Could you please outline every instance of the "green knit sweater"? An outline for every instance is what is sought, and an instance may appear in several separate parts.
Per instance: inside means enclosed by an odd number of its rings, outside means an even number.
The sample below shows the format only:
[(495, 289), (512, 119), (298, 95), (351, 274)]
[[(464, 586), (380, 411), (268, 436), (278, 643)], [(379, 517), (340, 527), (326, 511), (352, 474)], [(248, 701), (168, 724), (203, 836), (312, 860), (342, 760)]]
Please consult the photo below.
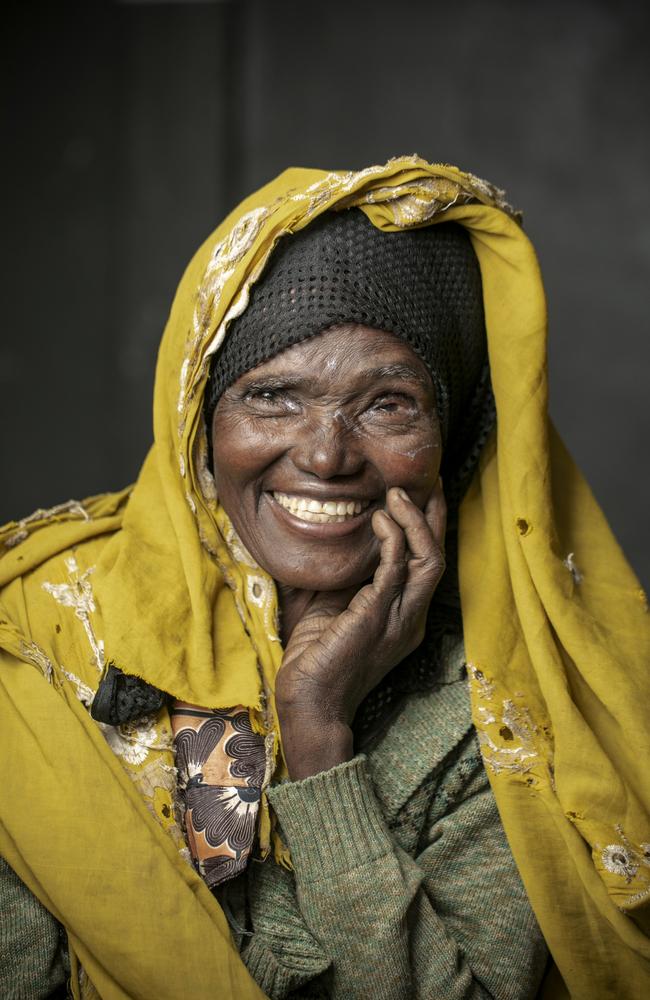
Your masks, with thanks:
[[(490, 998), (522, 1000), (536, 996), (547, 959), (546, 948), (507, 844), (484, 769), (471, 719), (460, 644), (450, 650), (438, 684), (431, 692), (410, 696), (382, 733), (353, 760), (305, 780), (274, 787), (269, 795), (291, 853), (295, 871), (290, 872), (270, 861), (250, 863), (247, 871), (221, 888), (219, 896), (248, 969), (269, 997), (393, 1000)], [(4, 908), (0, 937), (0, 996), (5, 1000), (32, 1000), (49, 996), (65, 982), (66, 958), (58, 926), (4, 863), (0, 868), (0, 898)]]

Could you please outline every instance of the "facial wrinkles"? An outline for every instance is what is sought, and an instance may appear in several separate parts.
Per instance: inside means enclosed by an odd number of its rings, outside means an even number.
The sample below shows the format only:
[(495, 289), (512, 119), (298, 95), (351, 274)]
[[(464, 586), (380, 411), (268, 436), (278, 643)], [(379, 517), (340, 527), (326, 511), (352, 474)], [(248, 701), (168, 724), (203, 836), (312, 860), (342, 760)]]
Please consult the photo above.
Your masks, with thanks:
[(333, 330), (292, 348), (252, 370), (223, 395), (214, 417), (215, 473), (219, 497), (249, 552), (279, 583), (295, 588), (340, 589), (361, 582), (373, 573), (378, 557), (378, 544), (370, 523), (373, 511), (384, 506), (388, 488), (400, 485), (422, 509), (435, 484), (441, 449), (433, 386), (421, 361), (401, 341), (384, 332), (358, 327), (353, 336)]
[[(436, 429), (435, 410), (430, 399), (431, 414), (424, 409), (421, 394), (415, 403), (412, 420), (378, 422), (367, 427), (364, 418), (374, 391), (379, 395), (413, 391), (415, 386), (402, 376), (406, 366), (384, 366), (377, 370), (390, 377), (395, 369), (402, 373), (398, 382), (380, 383), (369, 393), (367, 387), (367, 372), (363, 367), (360, 372), (346, 370), (345, 359), (349, 352), (345, 351), (342, 356), (331, 356), (322, 364), (316, 381), (308, 381), (306, 389), (289, 384), (290, 402), (283, 404), (291, 415), (289, 419), (297, 434), (309, 434), (314, 450), (338, 452), (351, 447), (354, 439), (368, 442), (370, 448), (413, 460), (418, 459), (418, 465), (427, 463), (427, 456), (440, 451), (440, 439)], [(262, 418), (260, 428), (269, 440), (285, 434), (284, 417), (278, 423)], [(426, 385), (425, 380), (416, 377), (416, 386)], [(334, 394), (330, 391), (334, 384), (340, 390)], [(422, 442), (423, 432), (428, 440)], [(430, 430), (434, 430), (433, 441)]]
[[(396, 455), (410, 458), (414, 458), (423, 451), (435, 452), (440, 450), (441, 444), (439, 437), (434, 441), (425, 443), (411, 447), (405, 446), (403, 436), (399, 435), (394, 437), (386, 436), (382, 437), (382, 447), (386, 450), (390, 451)], [(356, 429), (359, 436), (365, 436), (370, 439), (374, 440), (374, 436), (369, 433), (364, 427), (360, 426)]]
[[(375, 367), (369, 372), (364, 370), (366, 359), (375, 360), (374, 344), (371, 340), (360, 345), (354, 340), (355, 324), (342, 324), (326, 332), (336, 331), (351, 338), (342, 350), (329, 356), (321, 367), (322, 374), (334, 381), (351, 375), (350, 369), (359, 368), (364, 382), (375, 381), (380, 385), (382, 379), (396, 379), (406, 393), (415, 384), (421, 387), (431, 387), (430, 377), (406, 364), (386, 364)], [(397, 455), (414, 459), (423, 452), (435, 452), (440, 450), (441, 444), (438, 433), (435, 441), (412, 446), (407, 445), (405, 433), (392, 433), (388, 426), (380, 438), (382, 448)], [(344, 404), (339, 404), (329, 418), (347, 432), (354, 432), (356, 436), (372, 439), (378, 437), (365, 427), (361, 420), (353, 418)], [(318, 353), (318, 340), (313, 341), (314, 352)], [(422, 420), (424, 414), (418, 413), (414, 423)], [(324, 398), (320, 402), (324, 407), (329, 402)], [(402, 428), (392, 428), (398, 431)]]
[(425, 418), (425, 414), (417, 414), (411, 426), (407, 429), (402, 425), (373, 432), (367, 429), (358, 414), (349, 413), (342, 404), (326, 401), (310, 402), (305, 409), (302, 421), (314, 436), (314, 442), (316, 446), (330, 439), (333, 448), (342, 446), (346, 440), (354, 437), (366, 440), (374, 446), (404, 457), (414, 458), (424, 452), (440, 451), (440, 440), (436, 434), (436, 440), (418, 444), (407, 444), (407, 439), (412, 439), (418, 432)]
[[(373, 450), (379, 448), (383, 451), (402, 457), (413, 459), (440, 451), (441, 445), (439, 434), (435, 432), (435, 421), (426, 413), (418, 412), (414, 415), (412, 423), (400, 423), (394, 426), (366, 427), (363, 419), (366, 399), (360, 403), (356, 399), (343, 403), (339, 397), (335, 399), (309, 399), (294, 403), (295, 411), (289, 418), (297, 435), (309, 434), (315, 449), (328, 448), (340, 450), (350, 446), (354, 439), (367, 442)], [(258, 433), (270, 443), (276, 438), (286, 438), (286, 427), (283, 417), (278, 423), (263, 416), (257, 423)], [(231, 411), (229, 422), (232, 428), (250, 426), (250, 416), (242, 407), (234, 406)], [(427, 440), (422, 442), (421, 438), (426, 424)], [(433, 441), (430, 432), (433, 426), (434, 432)]]
[[(381, 442), (382, 448), (399, 456), (414, 459), (423, 452), (440, 452), (441, 442), (438, 433), (436, 439), (414, 446), (406, 446), (403, 435), (383, 435)], [(374, 441), (377, 437), (366, 430), (361, 422), (354, 422), (343, 408), (339, 407), (334, 411), (332, 419), (342, 425), (347, 432), (353, 432), (359, 437), (364, 437)]]

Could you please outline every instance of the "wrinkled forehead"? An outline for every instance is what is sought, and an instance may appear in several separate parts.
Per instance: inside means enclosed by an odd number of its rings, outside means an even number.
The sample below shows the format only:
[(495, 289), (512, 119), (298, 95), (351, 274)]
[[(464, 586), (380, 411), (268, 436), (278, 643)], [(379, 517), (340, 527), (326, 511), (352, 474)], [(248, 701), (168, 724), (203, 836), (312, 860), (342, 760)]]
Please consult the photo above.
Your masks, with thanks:
[(287, 348), (243, 374), (235, 384), (255, 382), (261, 378), (275, 378), (303, 376), (314, 381), (334, 378), (342, 383), (362, 379), (368, 384), (381, 379), (389, 378), (416, 383), (423, 387), (434, 388), (431, 375), (427, 367), (406, 342), (391, 332), (353, 323), (332, 325), (305, 341)]
[(292, 346), (316, 338), (332, 326), (354, 324), (389, 332), (406, 344), (425, 365), (435, 386), (436, 403), (444, 438), (481, 372), (486, 352), (480, 269), (467, 232), (454, 222), (399, 232), (381, 232), (359, 211), (354, 209), (336, 213), (329, 212), (296, 234), (288, 234), (280, 240), (257, 283), (253, 286), (247, 307), (232, 323), (222, 348), (213, 359), (205, 400), (205, 416), (208, 427), (218, 399), (242, 374)]

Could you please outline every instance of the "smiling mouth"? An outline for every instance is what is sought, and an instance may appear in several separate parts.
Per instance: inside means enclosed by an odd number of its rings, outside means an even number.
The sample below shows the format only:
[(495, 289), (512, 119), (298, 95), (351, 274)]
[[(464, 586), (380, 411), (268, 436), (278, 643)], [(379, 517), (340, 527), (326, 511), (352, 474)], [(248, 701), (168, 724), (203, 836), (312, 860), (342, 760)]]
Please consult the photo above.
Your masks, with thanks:
[(301, 520), (315, 523), (330, 524), (351, 521), (368, 508), (370, 501), (361, 501), (342, 498), (335, 500), (319, 501), (305, 496), (289, 495), (274, 491), (272, 494), (275, 501), (295, 517)]

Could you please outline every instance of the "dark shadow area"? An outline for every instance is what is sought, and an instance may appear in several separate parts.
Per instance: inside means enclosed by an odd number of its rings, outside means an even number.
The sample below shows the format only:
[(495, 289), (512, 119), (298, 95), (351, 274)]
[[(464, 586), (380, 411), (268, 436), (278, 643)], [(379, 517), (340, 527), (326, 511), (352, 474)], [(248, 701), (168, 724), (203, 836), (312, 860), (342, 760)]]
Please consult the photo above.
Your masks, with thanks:
[(395, 13), (395, 5), (378, 0), (371, 6), (335, 0), (326, 5), (293, 0), (226, 0), (212, 3), (15, 4), (5, 7), (3, 184), (5, 195), (4, 293), (5, 325), (0, 343), (0, 443), (3, 472), (0, 521), (67, 499), (122, 486), (135, 476), (151, 440), (151, 396), (156, 350), (178, 279), (194, 249), (238, 199), (288, 165), (357, 168), (405, 151), (457, 164), (506, 188), (538, 250), (549, 297), (552, 416), (592, 486), (631, 561), (646, 583), (650, 578), (650, 535), (645, 524), (650, 504), (647, 295), (650, 266), (650, 136), (646, 127), (650, 18), (643, 4), (550, 0), (545, 5), (461, 0), (453, 6), (411, 1)]

